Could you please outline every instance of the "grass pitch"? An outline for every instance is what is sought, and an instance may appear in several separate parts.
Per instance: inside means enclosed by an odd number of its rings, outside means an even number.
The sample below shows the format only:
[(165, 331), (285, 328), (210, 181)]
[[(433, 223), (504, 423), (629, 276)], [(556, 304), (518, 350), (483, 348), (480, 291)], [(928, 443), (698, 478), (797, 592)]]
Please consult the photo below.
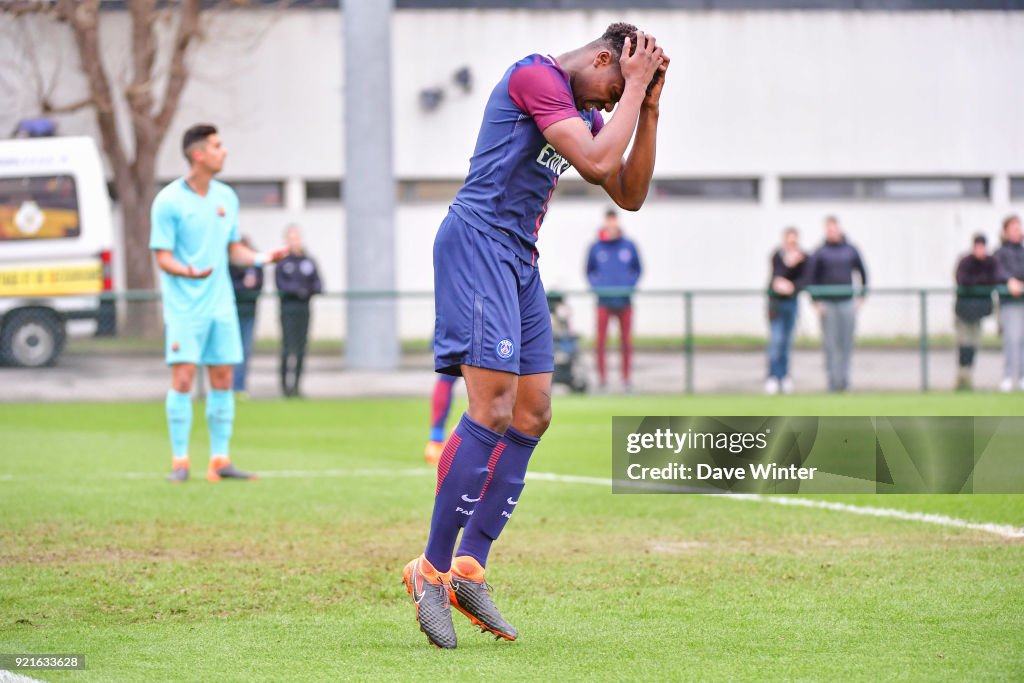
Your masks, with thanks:
[[(0, 653), (85, 653), (86, 672), (24, 672), (43, 680), (451, 680), (611, 680), (660, 679), (1003, 680), (1024, 678), (1024, 544), (977, 532), (905, 521), (702, 496), (613, 495), (603, 486), (538, 480), (528, 484), (517, 515), (492, 553), (488, 575), (497, 603), (522, 633), (517, 643), (494, 642), (455, 614), (460, 648), (446, 653), (432, 649), (416, 626), (411, 602), (400, 584), (400, 569), (424, 544), (435, 482), (421, 460), (429, 409), (426, 400), (239, 403), (233, 452), (237, 465), (269, 474), (259, 482), (209, 484), (201, 479), (207, 445), (201, 404), (195, 404), (192, 482), (176, 487), (161, 480), (170, 462), (162, 406), (158, 404), (0, 405)], [(989, 395), (843, 396), (839, 397), (557, 397), (554, 424), (533, 459), (532, 471), (610, 477), (611, 416), (619, 414), (959, 414), (1022, 414), (1024, 398)], [(1024, 525), (1024, 496), (835, 496), (844, 502), (947, 514), (978, 522)]]

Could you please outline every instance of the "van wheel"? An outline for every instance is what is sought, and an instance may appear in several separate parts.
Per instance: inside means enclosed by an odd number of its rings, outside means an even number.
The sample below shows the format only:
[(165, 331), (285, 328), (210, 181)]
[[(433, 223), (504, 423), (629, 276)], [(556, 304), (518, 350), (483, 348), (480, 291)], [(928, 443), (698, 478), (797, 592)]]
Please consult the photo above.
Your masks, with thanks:
[(26, 367), (39, 367), (53, 365), (63, 349), (65, 338), (65, 330), (62, 322), (52, 312), (35, 310), (33, 311), (22, 311), (10, 314), (5, 318), (0, 336), (0, 356), (5, 364)]

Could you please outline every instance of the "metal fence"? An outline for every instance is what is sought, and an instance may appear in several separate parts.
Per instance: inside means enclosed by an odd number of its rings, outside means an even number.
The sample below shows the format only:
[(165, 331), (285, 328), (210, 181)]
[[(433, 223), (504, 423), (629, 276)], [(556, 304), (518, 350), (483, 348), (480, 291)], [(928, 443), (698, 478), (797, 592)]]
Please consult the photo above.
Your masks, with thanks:
[[(648, 358), (647, 369), (653, 390), (680, 392), (751, 390), (764, 376), (761, 367), (767, 337), (766, 292), (758, 289), (677, 289), (633, 291), (635, 350)], [(159, 293), (153, 292), (121, 292), (98, 295), (25, 299), (0, 298), (0, 365), (34, 367), (60, 365), (63, 351), (76, 357), (150, 355), (161, 356), (165, 353)], [(872, 288), (858, 320), (858, 350), (893, 355), (872, 388), (928, 390), (951, 382), (935, 382), (936, 371), (951, 379), (954, 371), (953, 304), (957, 292), (951, 288)], [(304, 353), (342, 357), (346, 328), (346, 307), (354, 298), (394, 302), (404, 354), (403, 363), (428, 367), (434, 316), (432, 291), (408, 292), (332, 292), (313, 298), (307, 318), (286, 315), (275, 292), (263, 294), (258, 302), (253, 329), (255, 355), (279, 355), (286, 345), (300, 343)], [(559, 293), (572, 312), (568, 324), (579, 355), (589, 360), (595, 326), (595, 292), (574, 290)], [(820, 332), (808, 298), (804, 295), (795, 340), (796, 353), (806, 357), (820, 349)], [(994, 315), (985, 322), (983, 347), (995, 356), (997, 325)], [(297, 332), (286, 327), (300, 323), (305, 329)], [(814, 293), (836, 294), (825, 289)]]

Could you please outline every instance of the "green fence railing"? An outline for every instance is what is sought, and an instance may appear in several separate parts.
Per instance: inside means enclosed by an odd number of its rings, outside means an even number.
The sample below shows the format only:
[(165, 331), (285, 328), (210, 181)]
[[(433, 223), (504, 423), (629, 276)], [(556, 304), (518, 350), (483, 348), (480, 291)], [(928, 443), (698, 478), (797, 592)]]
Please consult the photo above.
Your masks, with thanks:
[[(973, 288), (921, 287), (872, 288), (866, 292), (860, 288), (845, 286), (808, 287), (805, 294), (817, 299), (836, 299), (867, 295), (872, 299), (895, 297), (911, 298), (916, 300), (918, 310), (916, 335), (919, 358), (919, 389), (927, 392), (930, 387), (928, 360), (930, 351), (928, 306), (935, 296), (985, 298), (997, 294), (1001, 297), (1011, 296), (1006, 286)], [(767, 296), (767, 290), (746, 288), (631, 289), (619, 288), (605, 288), (597, 290), (558, 290), (557, 295), (576, 298), (582, 297), (631, 295), (649, 298), (677, 299), (681, 307), (683, 328), (681, 351), (683, 355), (683, 392), (691, 394), (695, 392), (695, 375), (696, 339), (695, 304), (700, 299), (713, 298), (758, 298)], [(319, 295), (319, 299), (333, 299), (343, 301), (379, 301), (432, 300), (433, 291), (364, 290), (359, 291), (330, 292)], [(157, 302), (161, 296), (157, 291), (124, 291), (102, 293), (98, 298), (104, 302)], [(277, 298), (275, 292), (266, 292), (262, 297)]]

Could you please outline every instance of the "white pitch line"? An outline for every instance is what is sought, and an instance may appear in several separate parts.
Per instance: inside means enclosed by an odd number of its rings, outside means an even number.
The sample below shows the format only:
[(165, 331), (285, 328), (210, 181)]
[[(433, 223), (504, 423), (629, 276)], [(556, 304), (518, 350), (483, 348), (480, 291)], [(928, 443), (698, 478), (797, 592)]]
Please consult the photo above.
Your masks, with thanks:
[[(706, 493), (715, 499), (764, 503), (784, 506), (814, 508), (865, 516), (894, 519), (982, 532), (1013, 540), (1024, 539), (1024, 528), (1002, 524), (973, 522), (941, 514), (914, 512), (890, 508), (873, 507), (787, 496), (773, 496), (758, 494), (726, 493), (714, 494)], [(427, 468), (379, 469), (280, 470), (263, 471), (258, 474), (262, 478), (339, 478), (362, 477), (417, 476), (433, 475), (434, 470)], [(540, 481), (599, 486), (611, 488), (614, 482), (611, 478), (538, 472), (528, 472), (527, 479)], [(695, 493), (700, 491), (691, 488), (652, 483), (647, 486), (637, 486), (636, 482), (621, 482), (634, 488)], [(161, 478), (159, 474), (148, 472), (129, 472), (111, 476), (88, 478), (141, 480)], [(33, 480), (39, 477), (19, 477), (12, 475), (0, 475), (0, 481)]]
[(1001, 524), (973, 522), (936, 513), (913, 512), (890, 508), (879, 508), (868, 506), (860, 506), (843, 503), (802, 498), (765, 496), (758, 494), (733, 494), (722, 497), (729, 499), (748, 500), (786, 506), (806, 507), (829, 510), (867, 516), (889, 518), (978, 531), (996, 535), (1008, 539), (1024, 539), (1024, 528)]
[(0, 669), (0, 683), (41, 683), (40, 679), (30, 678), (26, 676), (14, 673), (7, 670)]
[[(717, 499), (756, 502), (778, 505), (822, 509), (866, 516), (896, 519), (978, 531), (995, 535), (1008, 539), (1024, 539), (1024, 528), (992, 523), (978, 523), (935, 513), (913, 512), (891, 508), (883, 508), (785, 496), (769, 496), (760, 494), (724, 493), (711, 495)], [(607, 486), (611, 487), (614, 482), (611, 478), (588, 477), (547, 473), (528, 473), (526, 478), (549, 481)], [(623, 481), (619, 483), (632, 487), (693, 493), (693, 488), (654, 484), (637, 487), (636, 482)]]

